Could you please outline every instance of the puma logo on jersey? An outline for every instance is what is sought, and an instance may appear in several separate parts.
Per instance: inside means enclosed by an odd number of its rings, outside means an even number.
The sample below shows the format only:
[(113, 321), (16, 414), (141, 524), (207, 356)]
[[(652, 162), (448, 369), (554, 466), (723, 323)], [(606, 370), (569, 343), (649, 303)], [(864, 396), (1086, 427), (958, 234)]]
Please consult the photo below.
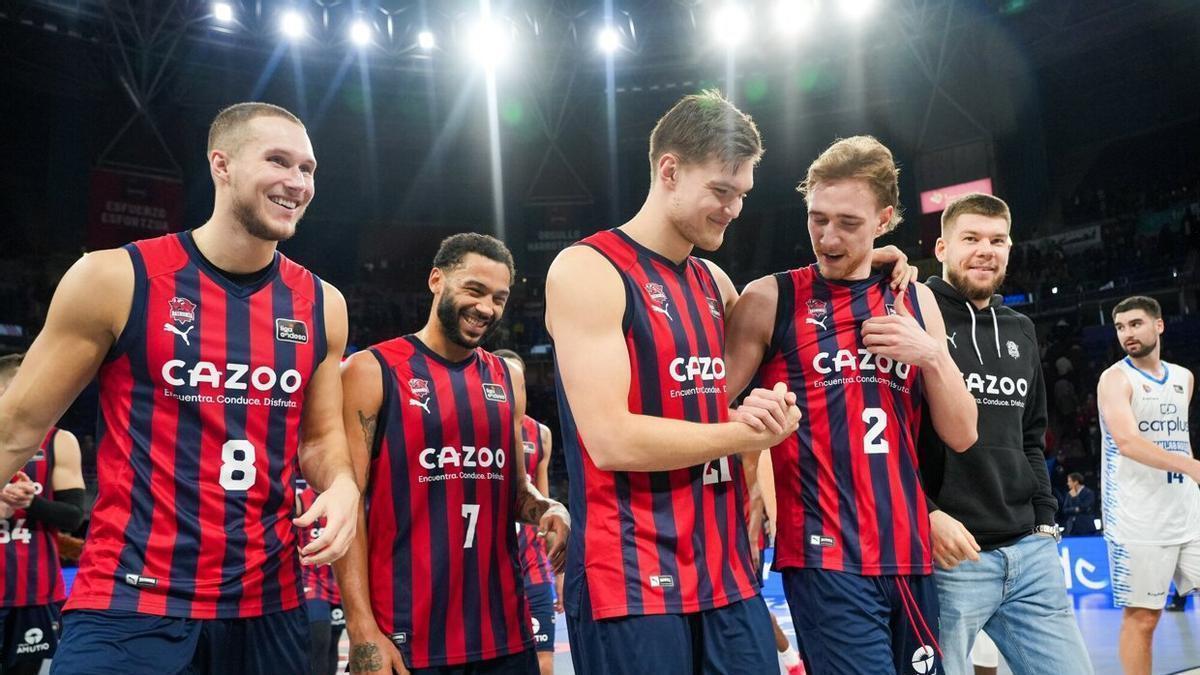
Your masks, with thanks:
[(957, 349), (956, 338), (956, 331), (955, 333), (947, 335), (947, 339), (955, 349)]
[(822, 315), (819, 319), (812, 317), (806, 317), (805, 322), (806, 324), (810, 324), (818, 326), (823, 330), (827, 330), (825, 323), (828, 317), (827, 315)]
[(170, 332), (182, 338), (186, 345), (190, 346), (189, 334), (195, 327), (194, 325), (188, 327), (185, 331), (181, 331), (171, 324), (167, 323), (164, 323), (163, 328), (164, 331)]
[(430, 413), (429, 402), (411, 398), (410, 397), (409, 402), (409, 406), (416, 406), (422, 408), (427, 414)]

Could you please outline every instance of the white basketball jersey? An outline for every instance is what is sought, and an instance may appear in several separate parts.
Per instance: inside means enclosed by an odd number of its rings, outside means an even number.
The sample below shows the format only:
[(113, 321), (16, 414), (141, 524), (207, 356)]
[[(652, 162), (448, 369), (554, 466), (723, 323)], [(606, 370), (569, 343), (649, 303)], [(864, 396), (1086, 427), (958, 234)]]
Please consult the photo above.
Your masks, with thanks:
[[(1103, 459), (1102, 472), (1104, 533), (1107, 537), (1122, 543), (1169, 545), (1184, 543), (1200, 537), (1200, 490), (1189, 476), (1147, 466), (1121, 455), (1102, 415), (1100, 419)], [(1188, 423), (1188, 399), (1189, 377), (1185, 369), (1163, 361), (1164, 377), (1158, 379), (1136, 368), (1128, 357), (1114, 366), (1128, 379), (1132, 389), (1131, 407), (1140, 435), (1167, 451), (1191, 457)]]

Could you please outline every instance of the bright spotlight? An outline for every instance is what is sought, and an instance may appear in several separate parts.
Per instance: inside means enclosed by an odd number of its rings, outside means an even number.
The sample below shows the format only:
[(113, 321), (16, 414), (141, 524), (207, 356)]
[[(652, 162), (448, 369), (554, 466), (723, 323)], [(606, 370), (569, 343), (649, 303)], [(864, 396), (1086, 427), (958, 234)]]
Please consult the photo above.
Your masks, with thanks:
[(875, 0), (841, 0), (840, 5), (841, 14), (845, 17), (852, 20), (860, 20), (864, 19), (874, 10)]
[(233, 21), (234, 14), (232, 6), (226, 2), (215, 2), (212, 8), (214, 18), (221, 23), (229, 23)]
[(280, 26), (284, 35), (290, 38), (296, 39), (304, 36), (306, 30), (305, 26), (306, 22), (304, 17), (297, 11), (289, 10), (282, 15)]
[(434, 49), (435, 44), (435, 39), (434, 35), (431, 31), (425, 30), (418, 33), (417, 40), (418, 45), (421, 49), (428, 50)]
[(605, 27), (599, 31), (597, 39), (599, 49), (606, 54), (612, 54), (621, 46), (620, 34), (611, 27)]
[(474, 58), (482, 64), (490, 66), (498, 65), (506, 60), (511, 50), (512, 44), (511, 31), (503, 24), (494, 20), (479, 22), (470, 33), (468, 44)]
[(356, 45), (361, 46), (365, 46), (370, 44), (372, 40), (372, 33), (370, 25), (362, 20), (355, 20), (350, 27), (350, 37), (352, 42)]
[(781, 0), (775, 5), (774, 16), (775, 28), (781, 33), (788, 35), (794, 35), (811, 26), (816, 16), (817, 7), (814, 0)]
[(712, 27), (715, 38), (727, 47), (733, 47), (740, 43), (747, 36), (750, 26), (749, 18), (744, 8), (735, 4), (727, 4), (716, 11), (713, 16)]

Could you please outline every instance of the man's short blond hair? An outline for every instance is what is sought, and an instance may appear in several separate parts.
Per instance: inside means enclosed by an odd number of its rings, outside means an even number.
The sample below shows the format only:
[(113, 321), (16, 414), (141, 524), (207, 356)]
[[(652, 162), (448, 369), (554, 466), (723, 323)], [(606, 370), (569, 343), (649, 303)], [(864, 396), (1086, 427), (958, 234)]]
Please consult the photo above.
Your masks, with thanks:
[(211, 153), (215, 148), (234, 154), (247, 139), (246, 126), (249, 121), (259, 117), (276, 117), (285, 119), (303, 127), (305, 126), (298, 117), (284, 108), (273, 104), (260, 102), (243, 102), (232, 105), (221, 110), (210, 125), (207, 148), (207, 152)]
[(899, 170), (896, 166), (892, 152), (873, 136), (859, 135), (835, 141), (810, 165), (805, 178), (796, 188), (804, 197), (807, 202), (812, 191), (819, 183), (845, 179), (863, 180), (875, 196), (880, 208), (893, 207), (893, 213), (885, 231), (889, 232), (895, 229), (903, 220), (899, 199)]
[(1011, 215), (1008, 205), (1001, 199), (994, 196), (976, 192), (962, 195), (952, 200), (943, 211), (941, 217), (941, 232), (943, 237), (952, 230), (958, 217), (969, 214), (979, 215), (990, 218), (1003, 218), (1006, 223), (1007, 229), (1011, 230)]

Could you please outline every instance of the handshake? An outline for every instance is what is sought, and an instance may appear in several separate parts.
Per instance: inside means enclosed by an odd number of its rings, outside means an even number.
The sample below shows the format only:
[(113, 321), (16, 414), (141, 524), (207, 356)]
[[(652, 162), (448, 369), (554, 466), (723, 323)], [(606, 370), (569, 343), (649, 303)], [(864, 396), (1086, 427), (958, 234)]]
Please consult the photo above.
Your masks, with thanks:
[(795, 393), (788, 391), (786, 383), (779, 382), (771, 389), (755, 388), (747, 395), (740, 406), (731, 412), (730, 421), (743, 423), (763, 438), (763, 447), (770, 447), (778, 444), (797, 430), (801, 416), (801, 412), (796, 404), (797, 399)]

